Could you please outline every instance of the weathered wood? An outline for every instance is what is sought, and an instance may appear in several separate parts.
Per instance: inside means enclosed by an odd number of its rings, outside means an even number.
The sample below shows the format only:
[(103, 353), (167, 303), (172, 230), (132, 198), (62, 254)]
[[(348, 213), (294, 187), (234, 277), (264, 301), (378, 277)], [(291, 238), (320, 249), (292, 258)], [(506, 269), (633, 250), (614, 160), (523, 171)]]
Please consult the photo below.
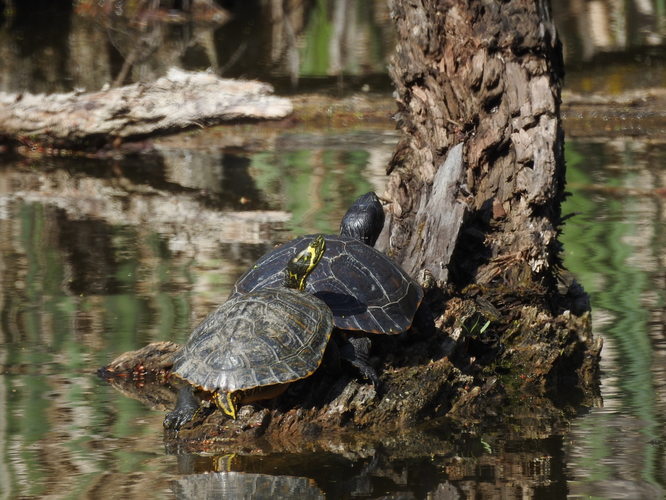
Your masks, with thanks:
[(141, 137), (161, 132), (176, 131), (195, 126), (209, 125), (227, 120), (250, 119), (278, 119), (289, 115), (293, 108), (289, 99), (272, 96), (272, 86), (259, 82), (222, 79), (211, 73), (188, 72), (172, 68), (166, 76), (151, 83), (141, 83), (93, 92), (44, 95), (0, 93), (0, 142), (20, 141), (71, 149), (81, 149), (92, 146), (97, 147), (115, 141)]
[[(402, 264), (413, 272), (425, 269), (429, 270), (433, 278), (446, 284), (448, 276), (448, 266), (468, 205), (464, 195), (459, 190), (464, 181), (463, 143), (450, 148), (445, 159), (434, 175), (430, 196), (420, 198), (414, 225), (420, 238), (412, 238), (406, 242)], [(384, 231), (377, 246), (386, 248), (389, 231)]]
[[(512, 299), (522, 304), (530, 303), (520, 325), (513, 325), (513, 317), (498, 318), (492, 329), (506, 329), (513, 326), (511, 356), (499, 356), (505, 350), (504, 341), (490, 332), (483, 335), (475, 327), (473, 301), (457, 298), (450, 301), (444, 321), (454, 323), (454, 318), (467, 318), (459, 328), (447, 327), (452, 336), (409, 334), (397, 337), (375, 336), (372, 361), (380, 367), (381, 390), (377, 390), (367, 382), (355, 379), (353, 372), (326, 359), (323, 366), (312, 376), (292, 384), (285, 394), (274, 400), (240, 407), (237, 420), (232, 420), (219, 411), (198, 417), (178, 432), (166, 434), (167, 444), (192, 451), (233, 452), (239, 450), (268, 452), (322, 449), (339, 451), (350, 443), (366, 446), (384, 445), (395, 438), (402, 443), (401, 432), (436, 424), (439, 417), (448, 417), (469, 432), (485, 432), (488, 427), (495, 429), (501, 419), (508, 426), (502, 431), (505, 438), (546, 437), (575, 413), (577, 404), (594, 402), (580, 386), (592, 383), (597, 375), (596, 357), (601, 346), (589, 337), (581, 336), (564, 317), (554, 320), (544, 315), (536, 299), (529, 292), (517, 290)], [(156, 343), (134, 352), (125, 354), (110, 364), (110, 382), (124, 393), (154, 408), (163, 409), (174, 403), (175, 391), (167, 393), (157, 384), (171, 368), (170, 352), (164, 355), (164, 343)], [(558, 405), (544, 395), (559, 384), (564, 385)], [(489, 298), (496, 303), (503, 299), (502, 293)]]
[[(545, 0), (508, 0), (501, 3), (477, 1), (394, 1), (392, 13), (398, 32), (398, 42), (390, 71), (397, 90), (398, 123), (404, 135), (390, 166), (387, 196), (391, 201), (385, 249), (412, 274), (428, 269), (448, 295), (448, 302), (436, 298), (433, 305), (439, 327), (458, 336), (458, 342), (472, 342), (493, 366), (513, 365), (517, 360), (535, 377), (529, 385), (556, 393), (565, 382), (577, 379), (584, 398), (595, 392), (601, 343), (590, 334), (589, 305), (579, 285), (562, 277), (558, 236), (565, 170), (560, 112), (560, 94), (563, 69), (561, 47)], [(467, 207), (456, 216), (440, 217), (438, 230), (424, 230), (424, 223), (434, 211), (450, 211), (450, 204), (432, 204), (441, 168), (451, 168), (445, 159), (462, 142), (465, 180), (454, 185), (448, 199), (461, 200)], [(444, 244), (432, 236), (441, 233), (454, 239)]]
[(114, 388), (128, 397), (138, 399), (153, 409), (165, 411), (173, 408), (176, 402), (176, 395), (165, 382), (172, 364), (174, 355), (182, 346), (168, 341), (152, 343), (136, 351), (130, 351), (122, 354), (98, 371), (98, 375), (109, 382)]
[[(537, 279), (548, 277), (558, 258), (557, 231), (564, 176), (563, 142), (559, 114), (562, 68), (561, 49), (543, 1), (515, 0), (497, 3), (444, 0), (437, 2), (393, 2), (393, 14), (399, 35), (391, 72), (398, 94), (399, 124), (405, 135), (391, 166), (387, 195), (392, 200), (389, 251), (412, 273), (418, 272), (425, 261), (433, 274), (442, 278), (440, 266), (452, 264), (455, 277), (462, 282), (490, 283), (500, 275), (510, 284), (520, 281), (526, 270)], [(441, 262), (440, 248), (431, 246), (427, 234), (421, 232), (418, 222), (427, 206), (420, 199), (431, 197), (435, 175), (451, 147), (462, 141), (464, 145), (465, 191), (456, 194), (467, 199), (470, 215), (458, 245), (465, 258)], [(449, 217), (446, 232), (455, 236), (454, 228), (459, 221)]]

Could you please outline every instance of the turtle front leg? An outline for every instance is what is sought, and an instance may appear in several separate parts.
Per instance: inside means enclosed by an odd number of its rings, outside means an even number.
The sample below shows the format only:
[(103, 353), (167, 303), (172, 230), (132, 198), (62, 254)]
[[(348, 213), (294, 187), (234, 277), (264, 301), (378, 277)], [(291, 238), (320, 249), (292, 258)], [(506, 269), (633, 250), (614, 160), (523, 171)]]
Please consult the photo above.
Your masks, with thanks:
[(356, 336), (350, 334), (340, 349), (340, 356), (356, 368), (360, 372), (362, 376), (368, 380), (378, 389), (380, 384), (379, 378), (374, 368), (370, 365), (368, 361), (371, 342), (369, 338)]
[(240, 391), (230, 392), (224, 392), (216, 391), (213, 395), (213, 400), (216, 406), (226, 414), (235, 420), (237, 416), (238, 403), (240, 402)]
[(194, 395), (192, 386), (188, 385), (184, 385), (179, 389), (176, 406), (172, 412), (167, 413), (164, 420), (163, 425), (165, 429), (179, 430), (183, 425), (192, 420), (199, 411), (201, 405), (199, 401)]

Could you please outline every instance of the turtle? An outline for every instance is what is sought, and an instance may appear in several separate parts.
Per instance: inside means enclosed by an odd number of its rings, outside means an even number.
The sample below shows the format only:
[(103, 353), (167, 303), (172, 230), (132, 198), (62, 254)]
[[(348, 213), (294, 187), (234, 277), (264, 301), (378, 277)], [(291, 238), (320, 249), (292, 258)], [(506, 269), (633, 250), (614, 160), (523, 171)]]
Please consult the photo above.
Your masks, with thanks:
[[(372, 247), (383, 227), (384, 213), (378, 198), (374, 193), (366, 193), (355, 202), (342, 219), (340, 235), (325, 235), (327, 252), (307, 280), (306, 291), (324, 301), (332, 309), (335, 325), (338, 329), (383, 334), (399, 334), (409, 329), (423, 297), (423, 291), (420, 285), (389, 257)], [(231, 298), (265, 288), (272, 288), (278, 285), (281, 279), (281, 271), (289, 260), (303, 250), (311, 239), (311, 235), (294, 239), (272, 250), (263, 256), (237, 280), (230, 294)]]
[(194, 417), (201, 405), (193, 393), (193, 388), (208, 394), (216, 407), (235, 420), (239, 405), (263, 399), (273, 398), (285, 390), (288, 384), (313, 374), (321, 363), (333, 329), (332, 312), (323, 301), (303, 291), (307, 277), (320, 260), (325, 250), (325, 238), (320, 235), (310, 239), (306, 247), (285, 264), (282, 286), (263, 289), (236, 296), (228, 300), (201, 322), (192, 332), (184, 347), (175, 356), (171, 373), (189, 383), (180, 389), (176, 408), (165, 416), (164, 425), (166, 429), (177, 429)]

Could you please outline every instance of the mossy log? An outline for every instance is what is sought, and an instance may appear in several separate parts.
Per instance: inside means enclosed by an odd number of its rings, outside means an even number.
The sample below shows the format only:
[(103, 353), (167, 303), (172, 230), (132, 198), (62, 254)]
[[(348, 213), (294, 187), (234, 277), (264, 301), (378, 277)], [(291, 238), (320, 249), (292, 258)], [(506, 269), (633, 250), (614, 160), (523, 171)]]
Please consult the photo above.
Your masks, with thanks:
[[(589, 312), (579, 316), (568, 313), (554, 317), (543, 312), (541, 302), (548, 299), (536, 290), (486, 290), (470, 287), (464, 293), (451, 296), (434, 332), (412, 330), (397, 337), (375, 336), (371, 362), (380, 370), (380, 390), (356, 377), (344, 367), (327, 361), (313, 376), (292, 384), (286, 393), (275, 400), (241, 407), (237, 420), (232, 420), (219, 411), (204, 415), (188, 424), (177, 433), (167, 434), (167, 441), (181, 450), (231, 452), (239, 449), (260, 451), (264, 453), (316, 449), (334, 451), (344, 442), (354, 442), (356, 446), (374, 446), (399, 432), (405, 432), (405, 446), (410, 434), (429, 425), (437, 425), (441, 418), (451, 419), (468, 432), (480, 432), (503, 421), (517, 432), (510, 437), (545, 437), (551, 434), (556, 423), (560, 427), (584, 405), (591, 406), (597, 403), (598, 359), (601, 343), (590, 335)], [(136, 352), (126, 353), (101, 370), (101, 374), (120, 390), (158, 410), (169, 410), (175, 403), (175, 389), (167, 390), (173, 354), (181, 347), (173, 343), (153, 343)], [(490, 303), (498, 304), (504, 312), (483, 329)]]
[(93, 149), (131, 139), (136, 139), (160, 133), (179, 131), (190, 127), (208, 125), (230, 120), (247, 119), (279, 119), (289, 115), (293, 108), (290, 99), (273, 96), (271, 85), (255, 81), (222, 79), (211, 73), (190, 72), (172, 68), (165, 77), (149, 83), (140, 83), (92, 92), (44, 95), (0, 93), (0, 143), (32, 145), (37, 148), (48, 147), (72, 150)]
[[(389, 167), (387, 195), (391, 202), (383, 235), (383, 248), (428, 287), (420, 319), (411, 330), (395, 337), (372, 335), (371, 362), (380, 374), (380, 389), (358, 380), (345, 368), (326, 362), (313, 376), (292, 384), (285, 394), (263, 405), (244, 406), (234, 422), (217, 411), (186, 426), (168, 439), (190, 449), (291, 450), (316, 447), (333, 449), (348, 441), (385, 442), (399, 430), (415, 429), (447, 417), (469, 430), (506, 424), (508, 432), (529, 432), (531, 437), (551, 435), (554, 423), (564, 421), (583, 406), (597, 403), (601, 341), (592, 336), (588, 299), (581, 287), (561, 267), (558, 237), (564, 184), (563, 140), (559, 112), (562, 65), (561, 50), (545, 1), (507, 0), (501, 3), (449, 0), (434, 1), (393, 1), (392, 14), (399, 34), (391, 72), (396, 85), (399, 111), (398, 122), (405, 135)], [(514, 425), (528, 415), (535, 425)], [(168, 355), (156, 372), (169, 371)], [(140, 354), (135, 356), (136, 364), (146, 366)]]

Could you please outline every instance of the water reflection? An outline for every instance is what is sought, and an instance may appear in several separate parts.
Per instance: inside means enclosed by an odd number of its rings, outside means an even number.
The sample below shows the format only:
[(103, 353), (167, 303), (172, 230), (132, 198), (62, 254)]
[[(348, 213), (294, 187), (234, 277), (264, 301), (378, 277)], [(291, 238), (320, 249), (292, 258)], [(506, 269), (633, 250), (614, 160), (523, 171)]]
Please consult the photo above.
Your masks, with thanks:
[(664, 45), (664, 5), (662, 1), (640, 0), (622, 2), (611, 0), (594, 0), (588, 1), (570, 0), (566, 2), (553, 3), (553, 11), (564, 37), (567, 55), (573, 56), (573, 62), (591, 60), (600, 53), (619, 52), (629, 52), (637, 47)]
[[(359, 194), (373, 188), (366, 179), (368, 153), (352, 140), (353, 146), (345, 152), (323, 149), (293, 150), (278, 162), (276, 152), (237, 155), (228, 151), (195, 151), (184, 161), (163, 147), (164, 154), (141, 155), (121, 161), (63, 160), (4, 162), (0, 167), (0, 425), (2, 496), (46, 495), (61, 491), (103, 494), (122, 484), (129, 491), (168, 491), (170, 479), (162, 473), (174, 462), (163, 461), (161, 413), (110, 389), (94, 376), (95, 370), (121, 352), (158, 340), (183, 340), (193, 324), (226, 296), (234, 279), (276, 241), (291, 236), (285, 230), (293, 211), (298, 232), (311, 232), (316, 228), (333, 233), (346, 206)], [(332, 200), (316, 212), (309, 209), (308, 200)], [(287, 206), (283, 193), (299, 193), (297, 205)], [(279, 167), (277, 177), (268, 165), (274, 158)], [(383, 143), (370, 147), (391, 148)]]
[[(210, 458), (175, 449), (164, 454), (161, 424), (164, 407), (158, 397), (143, 404), (100, 383), (92, 373), (119, 353), (159, 340), (182, 341), (193, 324), (225, 297), (234, 278), (275, 241), (288, 237), (287, 226), (298, 232), (335, 231), (346, 206), (360, 193), (374, 188), (373, 150), (391, 149), (384, 136), (364, 135), (365, 149), (357, 137), (318, 139), (320, 148), (298, 150), (299, 140), (286, 139), (273, 151), (190, 150), (187, 154), (163, 146), (164, 156), (140, 156), (123, 162), (61, 161), (6, 163), (0, 170), (0, 366), (0, 439), (5, 445), (0, 466), (6, 496), (43, 495), (58, 491), (108, 493), (121, 486), (137, 496), (151, 490), (157, 496), (174, 494), (174, 479), (181, 488), (195, 488), (182, 475), (229, 472), (304, 478), (292, 484), (309, 485), (329, 496), (376, 496), (399, 493), (407, 498), (491, 496), (561, 497), (566, 494), (601, 495), (621, 487), (638, 497), (658, 494), (664, 486), (663, 455), (665, 389), (663, 323), (659, 315), (664, 302), (664, 270), (663, 176), (652, 167), (664, 163), (663, 145), (630, 141), (568, 143), (569, 187), (575, 194), (565, 209), (583, 214), (571, 220), (565, 232), (566, 260), (592, 294), (596, 330), (606, 337), (604, 388), (605, 406), (578, 418), (564, 440), (562, 430), (549, 438), (542, 422), (515, 423), (517, 435), (532, 434), (532, 439), (507, 438), (506, 428), (476, 436), (446, 426), (373, 449), (284, 454), (265, 450), (257, 456), (239, 456), (224, 470)], [(214, 490), (233, 481), (230, 475), (206, 475), (205, 483)], [(242, 477), (242, 481), (268, 485), (268, 477)], [(135, 162), (148, 167), (140, 175)]]
[(582, 495), (616, 496), (621, 489), (625, 498), (660, 498), (664, 490), (664, 426), (665, 394), (663, 308), (665, 300), (663, 250), (665, 241), (664, 198), (659, 194), (664, 187), (664, 179), (656, 165), (663, 165), (666, 153), (663, 146), (635, 141), (619, 140), (587, 144), (568, 143), (568, 179), (575, 193), (565, 208), (580, 213), (579, 220), (568, 225), (565, 237), (568, 264), (581, 279), (591, 297), (596, 319), (595, 328), (604, 334), (604, 406), (575, 421), (569, 450), (572, 491)]
[[(562, 444), (561, 439), (503, 441), (501, 450), (489, 450), (489, 444), (477, 438), (461, 434), (447, 443), (436, 434), (423, 433), (413, 437), (412, 441), (433, 439), (440, 448), (430, 456), (411, 456), (410, 446), (403, 450), (404, 456), (397, 458), (395, 453), (382, 448), (349, 449), (343, 453), (266, 453), (259, 455), (224, 455), (211, 457), (183, 454), (178, 455), (178, 471), (186, 477), (177, 480), (174, 490), (184, 492), (190, 487), (196, 487), (199, 495), (209, 495), (223, 487), (229, 487), (226, 480), (249, 482), (252, 488), (257, 480), (270, 484), (266, 474), (279, 479), (282, 484), (302, 487), (310, 494), (325, 494), (327, 498), (439, 498), (444, 499), (471, 498), (563, 498), (566, 494), (566, 484), (561, 474)], [(279, 498), (299, 498), (294, 495)]]
[[(192, 70), (210, 69), (226, 77), (269, 78), (285, 91), (303, 83), (308, 87), (308, 78), (316, 84), (325, 76), (343, 88), (345, 75), (351, 76), (353, 85), (359, 87), (363, 83), (387, 89), (386, 60), (393, 46), (393, 32), (386, 3), (351, 0), (330, 3), (322, 0), (292, 2), (268, 1), (221, 2), (224, 8), (214, 3), (181, 2), (192, 8), (179, 11), (154, 7), (161, 2), (71, 1), (46, 2), (39, 0), (24, 0), (0, 5), (0, 14), (5, 20), (0, 26), (0, 53), (5, 63), (0, 71), (0, 89), (7, 91), (64, 91), (80, 88), (95, 90), (106, 84), (117, 85), (160, 78), (171, 65)], [(363, 76), (361, 83), (353, 80)]]
[(290, 476), (285, 476), (262, 474), (253, 474), (241, 472), (215, 472), (186, 476), (174, 481), (173, 490), (177, 499), (216, 499), (223, 498), (246, 499), (271, 498), (312, 500), (325, 498), (323, 492), (305, 478)]
[[(566, 262), (592, 295), (596, 333), (605, 336), (603, 388), (604, 406), (574, 419), (571, 429), (556, 428), (552, 437), (542, 431), (552, 424), (521, 422), (476, 436), (445, 426), (371, 449), (354, 449), (351, 443), (325, 452), (278, 454), (266, 449), (253, 456), (239, 456), (225, 468), (210, 457), (164, 448), (161, 405), (134, 400), (99, 382), (93, 372), (118, 354), (156, 340), (183, 340), (192, 326), (226, 296), (234, 279), (276, 241), (315, 231), (335, 232), (342, 212), (358, 194), (382, 187), (384, 166), (392, 151), (396, 136), (388, 132), (276, 134), (255, 146), (218, 147), (220, 136), (203, 134), (200, 147), (183, 148), (166, 140), (123, 161), (74, 159), (2, 161), (0, 169), (0, 497), (67, 496), (164, 498), (179, 493), (206, 471), (204, 492), (239, 478), (255, 485), (284, 482), (328, 497), (393, 495), (405, 498), (557, 498), (582, 496), (660, 498), (665, 487), (666, 343), (664, 310), (666, 283), (664, 172), (666, 148), (662, 141), (633, 139), (568, 141), (568, 189), (574, 193), (564, 211), (578, 212), (564, 230)], [(342, 13), (329, 2), (303, 2), (304, 8), (270, 13), (282, 20), (267, 32), (248, 29), (252, 3), (236, 2), (245, 13), (224, 25), (169, 25), (148, 33), (159, 38), (164, 49), (133, 64), (127, 78), (152, 77), (176, 61), (192, 69), (213, 66), (223, 73), (250, 76), (267, 75), (277, 81), (331, 74), (378, 75), (392, 42), (383, 1), (372, 10), (367, 2), (347, 2), (355, 8)], [(111, 36), (83, 12), (71, 12), (71, 2), (12, 2), (17, 11), (0, 25), (0, 88), (6, 90), (58, 91), (79, 87), (97, 88), (119, 76), (132, 47), (117, 31)], [(664, 32), (660, 2), (628, 2), (630, 16), (600, 17), (607, 35), (584, 41), (594, 45), (578, 52), (604, 62), (604, 51), (626, 50), (628, 62), (638, 56), (630, 51)], [(618, 65), (602, 72), (592, 66), (577, 82), (583, 90), (634, 85)], [(572, 63), (586, 21), (562, 26)], [(603, 8), (617, 13), (618, 2), (570, 2), (561, 8)], [(662, 84), (659, 51), (651, 52), (656, 61), (641, 81)], [(639, 6), (653, 5), (655, 16), (636, 17)], [(353, 47), (375, 47), (365, 55), (348, 50)], [(251, 38), (270, 44), (244, 47)], [(307, 38), (308, 50), (293, 49)], [(274, 8), (275, 2), (262, 2), (262, 9)], [(301, 40), (295, 46), (289, 30)]]

